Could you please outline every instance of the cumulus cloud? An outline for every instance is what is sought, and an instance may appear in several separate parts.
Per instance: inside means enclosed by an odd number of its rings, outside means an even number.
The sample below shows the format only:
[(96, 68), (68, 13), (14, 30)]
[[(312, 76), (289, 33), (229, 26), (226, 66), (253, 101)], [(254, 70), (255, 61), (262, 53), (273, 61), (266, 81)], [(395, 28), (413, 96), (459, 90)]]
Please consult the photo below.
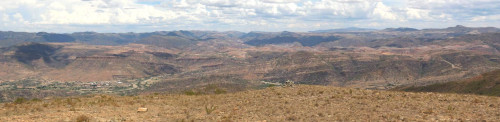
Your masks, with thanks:
[(480, 25), (498, 26), (500, 6), (500, 1), (494, 0), (399, 0), (395, 1), (387, 0), (14, 0), (0, 1), (0, 27), (4, 30), (27, 31), (60, 31), (64, 32), (81, 31), (100, 31), (122, 32), (190, 29), (205, 30), (278, 31), (288, 30), (295, 31), (304, 31), (318, 29), (336, 28), (353, 26), (381, 28), (399, 26), (410, 26), (415, 25), (420, 28), (431, 27), (438, 25), (443, 26), (442, 22), (446, 21), (451, 24), (456, 24), (478, 22), (484, 22)]
[(410, 0), (408, 6), (410, 8), (425, 10), (429, 10), (428, 11), (429, 16), (434, 17), (438, 17), (444, 14), (449, 15), (454, 19), (459, 20), (470, 20), (478, 16), (488, 16), (493, 14), (497, 14), (500, 9), (500, 1), (496, 0)]
[(479, 16), (474, 17), (473, 16), (472, 21), (496, 21), (500, 20), (500, 14), (496, 14), (496, 15)]
[[(133, 1), (121, 0), (66, 0), (62, 1), (58, 0), (47, 0), (43, 1), (25, 0), (19, 0), (22, 2), (8, 2), (2, 1), (2, 5), (10, 5), (10, 8), (2, 11), (4, 13), (10, 14), (10, 16), (18, 18), (29, 18), (29, 23), (34, 24), (59, 24), (63, 25), (68, 24), (135, 24), (146, 23), (152, 21), (158, 21), (158, 19), (165, 21), (176, 16), (172, 12), (159, 10), (151, 6), (137, 4)], [(16, 11), (22, 12), (20, 13), (11, 14)]]

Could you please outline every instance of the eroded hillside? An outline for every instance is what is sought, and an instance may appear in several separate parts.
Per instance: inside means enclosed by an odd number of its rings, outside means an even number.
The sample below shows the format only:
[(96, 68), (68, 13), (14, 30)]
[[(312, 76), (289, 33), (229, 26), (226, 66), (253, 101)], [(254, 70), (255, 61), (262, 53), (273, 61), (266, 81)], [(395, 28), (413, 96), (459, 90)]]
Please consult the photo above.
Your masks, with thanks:
[[(289, 80), (302, 84), (335, 86), (368, 89), (389, 89), (401, 86), (419, 86), (465, 79), (500, 68), (499, 37), (499, 28), (476, 28), (457, 26), (443, 29), (430, 29), (394, 28), (375, 31), (329, 32), (252, 32), (248, 33), (236, 32), (194, 31), (163, 31), (147, 33), (101, 33), (87, 32), (67, 34), (10, 32), (0, 32), (0, 40), (10, 44), (0, 44), (7, 47), (0, 48), (0, 90), (3, 95), (1, 101), (13, 101), (18, 93), (26, 93), (21, 96), (30, 98), (34, 97), (38, 98), (52, 94), (53, 90), (64, 91), (62, 96), (78, 94), (101, 93), (109, 93), (125, 95), (154, 91), (181, 92), (196, 89), (210, 85), (217, 85), (226, 89), (230, 92), (259, 88), (268, 84), (279, 84)], [(13, 39), (15, 43), (10, 43)]]
[[(112, 49), (118, 47), (96, 46), (92, 46), (76, 44), (51, 44), (27, 43), (21, 45), (5, 48), (1, 57), (0, 61), (3, 65), (2, 70), (0, 74), (3, 74), (0, 80), (17, 80), (31, 78), (52, 81), (105, 81), (116, 80), (121, 78), (128, 79), (148, 77), (163, 74), (172, 74), (180, 71), (175, 66), (170, 64), (166, 61), (171, 54), (166, 49), (159, 52), (152, 49), (146, 49), (138, 47), (128, 46)], [(126, 48), (134, 48), (132, 51)]]
[(395, 90), (409, 91), (416, 92), (434, 92), (451, 93), (474, 94), (485, 95), (496, 96), (500, 96), (500, 70), (496, 70), (494, 71), (485, 73), (465, 80), (455, 81), (443, 83), (432, 84), (424, 86), (409, 86), (397, 88)]

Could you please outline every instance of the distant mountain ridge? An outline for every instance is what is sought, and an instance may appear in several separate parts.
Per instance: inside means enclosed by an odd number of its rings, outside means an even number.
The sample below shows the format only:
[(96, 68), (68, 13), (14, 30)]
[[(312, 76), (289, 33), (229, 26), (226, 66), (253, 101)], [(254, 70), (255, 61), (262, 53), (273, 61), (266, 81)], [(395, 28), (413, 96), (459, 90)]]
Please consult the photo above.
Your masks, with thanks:
[[(500, 31), (496, 28), (474, 28), (458, 26), (441, 29), (427, 29), (397, 28), (367, 32), (341, 32), (321, 33), (299, 32), (252, 32), (246, 33), (231, 31), (226, 32), (206, 31), (161, 31), (146, 33), (107, 33), (81, 32), (68, 34), (46, 33), (0, 32), (0, 45), (5, 46), (0, 48), (0, 81), (18, 84), (26, 78), (51, 82), (109, 82), (128, 81), (127, 91), (117, 90), (123, 93), (143, 89), (162, 91), (168, 90), (181, 92), (187, 89), (213, 84), (238, 88), (257, 87), (262, 83), (283, 83), (289, 79), (299, 84), (326, 85), (367, 89), (390, 89), (398, 86), (411, 85), (418, 86), (460, 80), (498, 69), (500, 65)], [(12, 84), (3, 90), (15, 89)]]
[(317, 33), (321, 33), (336, 32), (364, 32), (375, 31), (378, 29), (364, 28), (353, 27), (350, 27), (346, 28), (342, 28), (334, 29), (320, 30), (310, 31), (308, 32)]
[(175, 40), (183, 39), (187, 43), (195, 41), (204, 41), (208, 40), (221, 38), (222, 39), (233, 38), (237, 38), (244, 34), (241, 32), (226, 32), (204, 31), (187, 31), (182, 30), (178, 31), (162, 31), (143, 33), (107, 33), (85, 32), (77, 32), (69, 34), (48, 33), (44, 32), (33, 33), (23, 32), (0, 31), (0, 47), (6, 47), (15, 45), (20, 44), (26, 42), (74, 42), (95, 45), (124, 45), (139, 42), (143, 42), (151, 37), (159, 37), (159, 36), (171, 38), (175, 38)]
[(405, 27), (402, 27), (398, 28), (389, 28), (382, 30), (385, 31), (392, 31), (405, 32), (416, 31), (420, 31), (418, 29)]
[(304, 35), (297, 33), (285, 31), (279, 34), (267, 35), (267, 37), (262, 36), (257, 34), (252, 34), (245, 37), (252, 37), (252, 35), (256, 35), (255, 38), (251, 38), (250, 40), (245, 42), (245, 44), (256, 46), (261, 46), (269, 44), (277, 44), (292, 43), (297, 42), (301, 44), (303, 46), (314, 46), (319, 44), (323, 42), (331, 42), (342, 38), (342, 37), (330, 35)]
[[(213, 31), (198, 31), (192, 30), (166, 31), (162, 31), (142, 33), (107, 33), (85, 32), (66, 33), (66, 34), (40, 32), (36, 33), (4, 31), (0, 31), (0, 47), (6, 47), (27, 42), (56, 42), (60, 43), (71, 42), (81, 43), (95, 45), (124, 45), (132, 43), (148, 44), (144, 42), (151, 42), (153, 46), (161, 42), (161, 45), (170, 45), (167, 47), (177, 47), (176, 43), (181, 44), (185, 44), (189, 43), (193, 44), (200, 41), (219, 40), (240, 40), (245, 42), (245, 44), (256, 46), (261, 46), (265, 45), (293, 43), (297, 42), (304, 46), (316, 46), (321, 43), (332, 42), (342, 39), (346, 39), (351, 40), (351, 38), (346, 38), (338, 35), (347, 35), (351, 34), (361, 37), (367, 36), (369, 38), (373, 38), (373, 36), (377, 36), (377, 32), (394, 33), (393, 36), (387, 36), (382, 38), (392, 37), (414, 35), (419, 37), (426, 36), (445, 38), (469, 34), (492, 33), (500, 32), (500, 29), (493, 27), (467, 27), (459, 25), (458, 26), (440, 29), (423, 29), (421, 30), (413, 28), (389, 28), (382, 30), (378, 30), (366, 28), (359, 28), (355, 27), (305, 32), (290, 32), (286, 31), (282, 32), (251, 32), (247, 33), (234, 31), (221, 32)], [(363, 38), (356, 38), (353, 40), (368, 41)], [(339, 42), (339, 44), (346, 43), (355, 43), (351, 41), (352, 42)], [(160, 39), (158, 40), (150, 40), (152, 39)]]

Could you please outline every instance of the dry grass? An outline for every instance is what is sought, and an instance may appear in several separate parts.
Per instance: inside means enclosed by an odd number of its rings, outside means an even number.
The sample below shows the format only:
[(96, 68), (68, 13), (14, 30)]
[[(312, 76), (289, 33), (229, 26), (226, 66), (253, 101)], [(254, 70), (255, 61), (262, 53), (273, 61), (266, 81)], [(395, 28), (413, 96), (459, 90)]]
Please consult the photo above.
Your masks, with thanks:
[[(267, 89), (226, 94), (193, 96), (174, 94), (155, 94), (123, 97), (119, 96), (96, 95), (87, 97), (46, 100), (35, 102), (26, 102), (19, 104), (4, 103), (0, 108), (0, 121), (73, 121), (77, 120), (94, 121), (221, 121), (260, 121), (264, 120), (271, 121), (346, 121), (350, 120), (363, 121), (373, 120), (390, 121), (471, 121), (481, 120), (492, 121), (500, 120), (500, 98), (484, 96), (451, 94), (421, 93), (362, 90), (332, 87), (299, 85), (291, 88), (272, 87)], [(138, 107), (148, 107), (148, 112), (137, 112)]]

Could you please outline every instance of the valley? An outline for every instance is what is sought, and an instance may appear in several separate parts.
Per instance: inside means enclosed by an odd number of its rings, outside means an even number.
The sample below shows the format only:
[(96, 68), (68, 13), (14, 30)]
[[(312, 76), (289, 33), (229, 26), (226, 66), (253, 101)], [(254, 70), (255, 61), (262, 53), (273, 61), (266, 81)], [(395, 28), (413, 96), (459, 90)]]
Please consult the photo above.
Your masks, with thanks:
[(28, 98), (43, 98), (60, 90), (56, 96), (67, 96), (103, 93), (126, 95), (155, 92), (182, 93), (188, 91), (196, 91), (207, 86), (215, 86), (227, 92), (235, 92), (261, 88), (268, 83), (283, 83), (288, 80), (301, 84), (344, 87), (365, 89), (384, 90), (405, 86), (421, 86), (465, 79), (500, 68), (499, 37), (500, 29), (487, 27), (476, 28), (459, 26), (440, 29), (425, 29), (391, 28), (383, 30), (344, 32), (253, 32), (177, 31), (165, 31), (146, 33), (128, 33), (124, 34), (87, 32), (67, 34), (11, 32), (0, 32), (0, 39), (17, 43), (2, 43), (0, 50), (0, 76), (2, 101), (12, 101), (21, 96)]
[(455, 122), (500, 122), (500, 12), (500, 0), (302, 0), (73, 0), (0, 0), (0, 122), (213, 122), (343, 122), (347, 121), (430, 122), (436, 121)]

